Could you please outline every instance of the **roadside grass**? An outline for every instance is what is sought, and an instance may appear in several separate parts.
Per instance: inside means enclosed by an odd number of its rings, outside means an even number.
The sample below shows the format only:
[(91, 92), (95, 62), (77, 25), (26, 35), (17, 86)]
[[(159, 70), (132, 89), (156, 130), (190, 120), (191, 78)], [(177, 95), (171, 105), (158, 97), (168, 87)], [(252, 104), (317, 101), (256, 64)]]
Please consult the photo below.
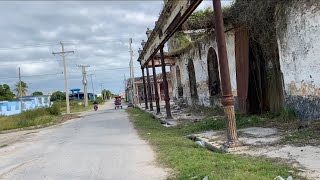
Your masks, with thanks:
[[(263, 127), (276, 128), (282, 130), (283, 138), (280, 144), (290, 144), (298, 146), (309, 145), (320, 145), (320, 121), (302, 121), (297, 118), (295, 111), (289, 108), (283, 108), (280, 112), (276, 113), (265, 112), (261, 114), (255, 115), (243, 115), (236, 113), (237, 128), (256, 127)], [(225, 121), (223, 117), (223, 111), (218, 108), (210, 108), (196, 107), (191, 109), (191, 108), (186, 111), (195, 114), (200, 113), (206, 117), (202, 121), (198, 122), (197, 126), (193, 126), (189, 127), (190, 122), (183, 123), (178, 126), (186, 126), (186, 132), (192, 132), (225, 129), (226, 127)], [(304, 127), (300, 130), (299, 127)]]
[(70, 119), (76, 118), (78, 116), (76, 114), (70, 115), (61, 115), (59, 106), (56, 104), (49, 108), (41, 108), (32, 110), (28, 110), (16, 115), (8, 116), (0, 116), (0, 133), (7, 130), (18, 129), (22, 128), (35, 127), (42, 127), (62, 122), (67, 120)]
[[(86, 111), (93, 109), (93, 101), (89, 101), (89, 106), (85, 107), (83, 101), (70, 101), (70, 112), (73, 113), (81, 112)], [(58, 104), (59, 107), (60, 105), (60, 111), (64, 113), (66, 112), (66, 102), (64, 101), (55, 101), (54, 104)]]
[[(253, 179), (266, 180), (273, 179), (277, 176), (287, 177), (292, 168), (285, 164), (281, 164), (267, 159), (236, 155), (217, 153), (211, 152), (196, 145), (196, 144), (185, 137), (186, 135), (202, 131), (214, 129), (222, 129), (225, 127), (225, 123), (222, 118), (213, 119), (211, 118), (207, 118), (202, 121), (197, 123), (183, 124), (176, 127), (167, 128), (163, 126), (149, 114), (137, 109), (127, 109), (132, 121), (140, 136), (151, 144), (157, 153), (158, 160), (162, 166), (168, 167), (174, 170), (174, 174), (168, 179), (179, 179), (183, 180), (188, 179), (202, 179), (206, 176), (209, 176), (209, 179)], [(241, 118), (240, 116), (238, 126), (241, 127), (250, 126), (250, 124), (259, 124), (264, 122), (266, 120), (254, 117), (250, 118)]]

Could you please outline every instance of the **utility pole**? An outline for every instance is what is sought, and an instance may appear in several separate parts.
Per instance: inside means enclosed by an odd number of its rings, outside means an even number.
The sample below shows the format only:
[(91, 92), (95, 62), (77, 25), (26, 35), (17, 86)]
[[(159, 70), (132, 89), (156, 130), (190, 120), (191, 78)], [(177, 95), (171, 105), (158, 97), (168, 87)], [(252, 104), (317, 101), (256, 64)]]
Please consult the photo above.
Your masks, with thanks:
[(129, 39), (130, 56), (130, 62), (131, 76), (131, 80), (132, 84), (131, 82), (133, 93), (133, 105), (135, 108), (136, 104), (136, 97), (135, 99), (136, 95), (135, 82), (134, 74), (133, 63), (133, 58), (132, 43), (132, 38)]
[(93, 95), (94, 101), (96, 100), (94, 90), (93, 80), (92, 75), (95, 75), (93, 74), (89, 74), (91, 78), (92, 91)]
[(127, 92), (126, 81), (126, 77), (124, 73), (124, 87), (125, 99), (127, 102)]
[(84, 104), (86, 108), (88, 105), (88, 100), (87, 87), (87, 83), (86, 72), (85, 68), (87, 67), (91, 67), (88, 65), (79, 65), (77, 66), (82, 68), (83, 81), (81, 82), (83, 82), (84, 90)]
[(21, 70), (19, 66), (19, 93), (20, 101), (21, 109), (21, 113), (23, 111), (23, 107), (22, 96), (22, 90), (21, 75)]
[(62, 47), (62, 52), (52, 52), (53, 55), (59, 54), (58, 55), (62, 56), (63, 60), (64, 68), (64, 74), (65, 84), (66, 98), (66, 102), (67, 114), (70, 114), (69, 96), (69, 90), (67, 77), (66, 62), (65, 57), (71, 53), (74, 53), (74, 51), (64, 51), (64, 45), (61, 41), (60, 43)]

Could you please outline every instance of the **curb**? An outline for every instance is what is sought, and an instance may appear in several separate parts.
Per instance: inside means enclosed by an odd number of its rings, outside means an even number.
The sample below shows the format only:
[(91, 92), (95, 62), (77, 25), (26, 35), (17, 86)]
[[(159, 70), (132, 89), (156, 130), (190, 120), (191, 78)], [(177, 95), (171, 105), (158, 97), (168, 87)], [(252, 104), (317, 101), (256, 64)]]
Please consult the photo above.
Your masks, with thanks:
[(136, 108), (151, 115), (152, 115), (153, 118), (158, 120), (158, 122), (159, 120), (161, 124), (166, 124), (170, 126), (174, 126), (175, 125), (171, 123), (158, 117), (154, 114), (151, 112), (146, 111), (141, 108), (142, 107), (137, 106), (133, 108)]

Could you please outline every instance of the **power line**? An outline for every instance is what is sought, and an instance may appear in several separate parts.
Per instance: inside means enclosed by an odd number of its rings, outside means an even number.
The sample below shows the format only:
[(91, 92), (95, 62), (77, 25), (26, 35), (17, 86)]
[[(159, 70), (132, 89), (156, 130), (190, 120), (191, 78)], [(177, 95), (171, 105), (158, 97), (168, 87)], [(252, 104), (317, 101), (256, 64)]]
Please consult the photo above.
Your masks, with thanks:
[[(124, 43), (124, 41), (120, 39), (110, 39), (108, 40), (87, 40), (83, 41), (79, 40), (74, 40), (64, 41), (64, 44), (67, 45), (78, 45), (82, 43), (89, 44), (97, 44), (109, 42), (119, 42)], [(44, 47), (57, 46), (61, 44), (55, 43), (44, 43), (46, 44), (41, 44), (25, 45), (21, 45), (17, 47), (0, 47), (0, 51), (3, 50), (17, 50), (22, 49), (39, 48)]]

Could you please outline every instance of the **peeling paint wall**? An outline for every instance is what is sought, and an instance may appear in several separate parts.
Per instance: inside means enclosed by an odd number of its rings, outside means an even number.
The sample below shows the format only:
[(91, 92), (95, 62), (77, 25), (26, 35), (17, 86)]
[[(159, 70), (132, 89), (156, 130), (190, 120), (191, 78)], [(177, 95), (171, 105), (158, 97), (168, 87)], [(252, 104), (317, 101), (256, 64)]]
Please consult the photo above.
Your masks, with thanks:
[[(209, 36), (189, 50), (183, 53), (177, 57), (175, 62), (175, 66), (171, 67), (171, 72), (173, 80), (173, 93), (174, 99), (178, 99), (178, 91), (176, 75), (176, 66), (179, 66), (181, 75), (181, 80), (183, 88), (183, 97), (188, 104), (192, 106), (192, 101), (191, 97), (189, 81), (189, 74), (187, 66), (189, 58), (193, 60), (195, 72), (197, 86), (198, 98), (198, 104), (204, 106), (210, 106), (210, 99), (208, 83), (208, 72), (207, 57), (209, 49), (212, 46), (215, 50), (218, 57), (217, 43), (214, 36)], [(235, 36), (233, 30), (226, 33), (227, 52), (228, 56), (229, 66), (232, 89), (235, 96), (237, 95), (236, 92), (237, 88), (236, 79), (235, 51), (235, 45), (234, 40)], [(221, 94), (216, 96), (216, 105), (220, 105), (220, 100)]]
[(302, 119), (320, 119), (320, 39), (320, 14), (319, 7), (312, 5), (303, 3), (298, 5), (296, 3), (294, 6), (288, 7), (286, 15), (286, 22), (277, 22), (280, 23), (286, 23), (286, 27), (283, 29), (278, 29), (277, 28), (281, 70), (283, 74), (286, 97), (286, 104), (290, 107), (294, 108)]

